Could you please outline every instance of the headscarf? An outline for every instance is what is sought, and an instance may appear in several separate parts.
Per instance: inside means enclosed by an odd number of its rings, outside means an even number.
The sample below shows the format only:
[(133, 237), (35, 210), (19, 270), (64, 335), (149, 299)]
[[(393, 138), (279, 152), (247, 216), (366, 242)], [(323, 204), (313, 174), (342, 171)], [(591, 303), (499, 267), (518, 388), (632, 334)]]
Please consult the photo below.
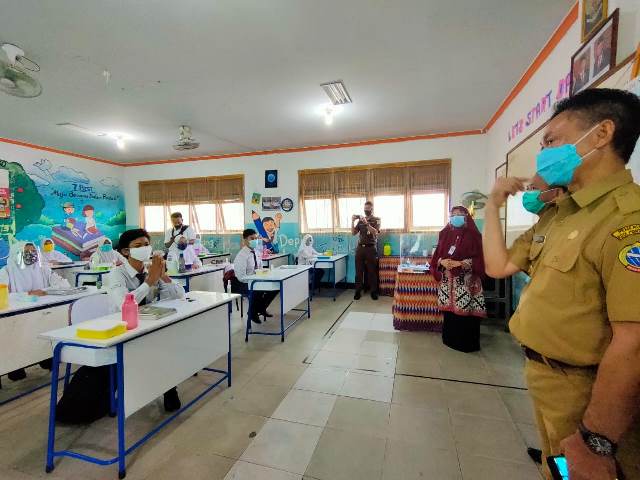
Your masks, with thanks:
[[(460, 261), (467, 259), (472, 259), (472, 273), (479, 278), (483, 278), (485, 274), (485, 270), (482, 243), (482, 237), (473, 219), (466, 208), (462, 206), (455, 206), (451, 210), (459, 210), (465, 213), (465, 225), (460, 228), (455, 228), (449, 223), (439, 232), (438, 244), (431, 261), (430, 266), (431, 272), (437, 280), (441, 280), (442, 274), (438, 267), (440, 259), (449, 259)], [(458, 275), (462, 272), (462, 268), (456, 268), (451, 271), (453, 275)], [(454, 253), (449, 255), (450, 248), (455, 245), (456, 247)]]
[[(53, 262), (72, 262), (72, 259), (65, 255), (61, 252), (55, 250), (55, 244), (51, 238), (47, 237), (42, 239), (40, 247), (40, 258), (42, 259), (42, 263), (49, 266)], [(44, 249), (45, 243), (50, 242), (54, 245), (54, 249), (50, 252), (46, 252)]]
[(200, 265), (200, 262), (198, 256), (195, 251), (193, 245), (189, 244), (187, 237), (181, 236), (176, 239), (176, 245), (180, 243), (181, 240), (185, 240), (183, 241), (186, 242), (186, 248), (183, 250), (177, 249), (177, 257), (182, 253), (185, 261), (185, 265)]
[(93, 253), (92, 258), (97, 258), (98, 263), (111, 264), (115, 264), (119, 262), (123, 262), (123, 258), (114, 248), (110, 251), (106, 252), (102, 251), (101, 248), (105, 243), (110, 242), (113, 247), (113, 243), (109, 238), (103, 237), (105, 238), (99, 239), (97, 250)]
[[(57, 276), (48, 266), (41, 264), (40, 251), (38, 261), (31, 265), (25, 265), (23, 256), (24, 250), (27, 245), (36, 245), (32, 242), (27, 242), (19, 241), (11, 244), (9, 257), (5, 268), (7, 272), (8, 276), (10, 292), (15, 293), (32, 291), (33, 290), (41, 290), (53, 286), (52, 283), (59, 284), (58, 280), (64, 280)], [(55, 281), (52, 280), (55, 276)]]
[[(306, 265), (311, 265), (313, 262), (313, 258), (318, 256), (320, 254), (313, 247), (313, 237), (309, 234), (304, 234), (301, 244), (298, 251), (298, 260), (299, 264)], [(309, 243), (307, 246), (307, 242)]]

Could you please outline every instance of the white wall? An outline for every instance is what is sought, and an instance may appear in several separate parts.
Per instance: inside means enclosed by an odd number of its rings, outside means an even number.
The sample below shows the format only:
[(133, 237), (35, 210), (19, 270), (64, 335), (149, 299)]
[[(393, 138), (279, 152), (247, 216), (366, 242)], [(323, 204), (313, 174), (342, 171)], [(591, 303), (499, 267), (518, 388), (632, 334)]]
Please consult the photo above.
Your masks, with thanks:
[[(473, 135), (427, 140), (420, 140), (355, 147), (224, 159), (130, 167), (124, 169), (124, 186), (128, 223), (132, 225), (139, 216), (138, 203), (138, 181), (147, 180), (198, 177), (243, 173), (245, 177), (245, 202), (248, 208), (253, 191), (268, 195), (270, 190), (264, 190), (264, 170), (276, 168), (279, 172), (279, 188), (273, 191), (274, 196), (288, 197), (294, 200), (295, 208), (283, 221), (298, 223), (298, 170), (307, 169), (369, 164), (413, 161), (450, 158), (452, 162), (452, 201), (458, 201), (462, 193), (477, 188), (483, 191), (487, 190), (486, 153), (486, 135)], [(248, 215), (251, 209), (245, 208)], [(251, 221), (247, 215), (246, 222)]]

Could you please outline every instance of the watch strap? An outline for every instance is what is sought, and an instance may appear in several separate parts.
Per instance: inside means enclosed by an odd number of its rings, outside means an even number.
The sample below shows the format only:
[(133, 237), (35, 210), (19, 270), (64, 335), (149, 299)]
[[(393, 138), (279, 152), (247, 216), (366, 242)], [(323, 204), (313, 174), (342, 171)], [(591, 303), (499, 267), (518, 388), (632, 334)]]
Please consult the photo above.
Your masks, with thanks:
[[(607, 437), (601, 434), (596, 433), (591, 431), (585, 426), (583, 422), (580, 422), (578, 429), (585, 443), (590, 450), (594, 453), (598, 455), (605, 456), (615, 456), (618, 447), (617, 444)], [(611, 453), (604, 454), (595, 450), (591, 446), (592, 442), (590, 441), (593, 439), (597, 439), (604, 443), (608, 443), (611, 447)]]

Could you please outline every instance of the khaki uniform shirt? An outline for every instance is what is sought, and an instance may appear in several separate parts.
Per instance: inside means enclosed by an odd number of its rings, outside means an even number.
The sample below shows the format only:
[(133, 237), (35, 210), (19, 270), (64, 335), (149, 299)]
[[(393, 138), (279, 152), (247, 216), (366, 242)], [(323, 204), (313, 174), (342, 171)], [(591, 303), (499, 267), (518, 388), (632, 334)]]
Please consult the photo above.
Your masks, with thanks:
[(510, 322), (511, 333), (523, 344), (549, 358), (578, 366), (595, 365), (599, 363), (611, 339), (611, 322), (624, 321), (640, 322), (640, 186), (634, 183), (630, 171), (624, 170), (596, 184), (583, 189), (558, 202), (557, 206), (545, 212), (536, 226), (521, 236), (510, 250), (510, 260), (531, 275), (531, 281), (523, 291), (518, 308)]
[[(355, 226), (359, 236), (358, 241), (358, 245), (377, 245), (377, 237), (378, 235), (370, 233), (367, 227), (364, 222), (360, 221)], [(373, 216), (366, 217), (368, 224), (378, 231), (380, 230), (380, 218)]]

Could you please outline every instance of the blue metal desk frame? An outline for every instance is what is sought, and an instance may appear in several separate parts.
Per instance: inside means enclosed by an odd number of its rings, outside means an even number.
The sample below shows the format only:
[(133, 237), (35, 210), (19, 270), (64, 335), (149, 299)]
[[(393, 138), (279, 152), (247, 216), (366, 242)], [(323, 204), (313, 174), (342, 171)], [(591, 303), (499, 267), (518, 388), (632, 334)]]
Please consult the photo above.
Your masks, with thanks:
[[(285, 328), (284, 321), (285, 314), (283, 311), (284, 307), (283, 292), (283, 282), (298, 275), (305, 273), (309, 276), (310, 269), (303, 270), (282, 280), (256, 279), (252, 280), (249, 289), (249, 306), (247, 314), (247, 319), (245, 335), (245, 342), (248, 342), (249, 335), (254, 335), (281, 336), (281, 342), (284, 342), (285, 338), (285, 332), (288, 330), (306, 315), (308, 319), (311, 317), (310, 294), (307, 297), (307, 309), (292, 309), (289, 311), (295, 311), (302, 312), (301, 315), (292, 322)], [(251, 325), (251, 321), (253, 305), (253, 299), (254, 285), (257, 283), (279, 283), (280, 301), (280, 332), (266, 332), (252, 331)]]
[(205, 271), (199, 271), (205, 268), (204, 264), (203, 266), (196, 270), (189, 270), (188, 272), (184, 273), (173, 274), (169, 275), (170, 278), (175, 279), (185, 280), (186, 284), (184, 288), (186, 293), (190, 291), (190, 278), (192, 277), (204, 275), (208, 274), (212, 274), (219, 271), (224, 271), (224, 266), (214, 270), (208, 269)]
[(78, 287), (79, 281), (80, 276), (97, 276), (98, 278), (97, 282), (102, 282), (102, 279), (103, 275), (106, 275), (110, 273), (110, 270), (106, 270), (104, 271), (79, 271), (74, 275), (76, 275), (75, 286)]
[[(55, 415), (57, 400), (58, 382), (52, 383), (49, 411), (49, 420), (45, 471), (49, 473), (53, 471), (55, 457), (69, 457), (81, 460), (101, 466), (106, 466), (118, 463), (119, 473), (119, 479), (124, 479), (126, 475), (126, 456), (142, 445), (178, 416), (202, 398), (226, 379), (229, 388), (232, 380), (231, 357), (231, 312), (232, 300), (228, 300), (227, 304), (228, 312), (228, 338), (227, 370), (204, 368), (203, 370), (224, 374), (222, 378), (202, 392), (177, 411), (163, 421), (131, 446), (127, 448), (125, 444), (124, 385), (124, 370), (123, 345), (128, 342), (176, 324), (200, 314), (191, 315), (178, 321), (116, 345), (116, 364), (111, 365), (110, 386), (110, 414), (117, 417), (118, 456), (108, 459), (102, 459), (68, 450), (55, 451)], [(52, 373), (52, 379), (58, 378), (61, 352), (64, 347), (76, 347), (92, 349), (99, 349), (103, 347), (91, 346), (67, 342), (59, 342), (54, 349)], [(117, 382), (117, 396), (113, 388)]]
[[(332, 264), (331, 270), (333, 271), (333, 301), (336, 302), (337, 290), (337, 283), (340, 283), (336, 278), (335, 272), (336, 272), (335, 264), (340, 261), (345, 261), (345, 276), (339, 280), (342, 281), (346, 281), (347, 275), (348, 255), (334, 260), (326, 259), (316, 260), (313, 265), (315, 271), (317, 264), (323, 263), (328, 264)], [(311, 296), (315, 292), (316, 286), (315, 275), (313, 275), (312, 282), (312, 289)]]

